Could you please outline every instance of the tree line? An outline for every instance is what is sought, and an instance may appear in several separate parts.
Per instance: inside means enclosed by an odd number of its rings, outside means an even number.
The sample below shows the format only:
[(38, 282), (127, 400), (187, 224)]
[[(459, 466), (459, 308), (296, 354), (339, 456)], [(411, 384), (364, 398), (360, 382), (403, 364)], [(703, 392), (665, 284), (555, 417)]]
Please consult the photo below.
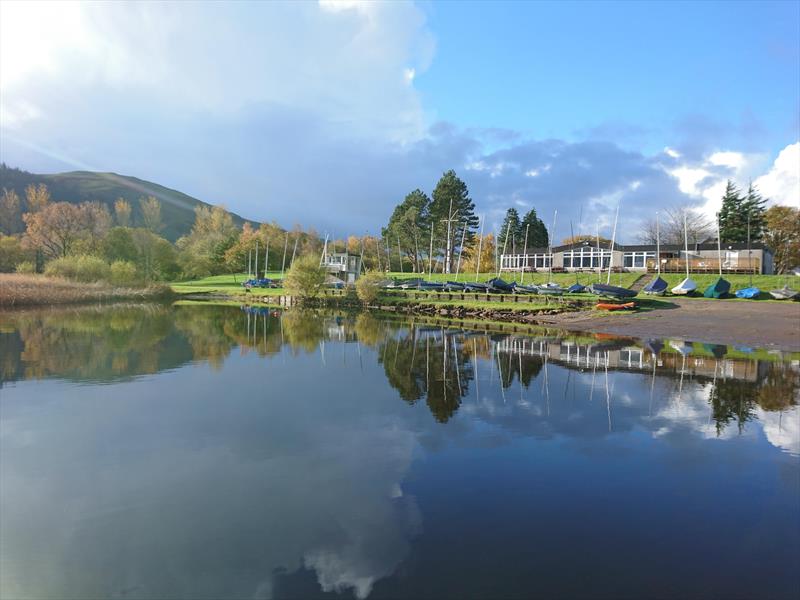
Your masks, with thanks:
[(277, 271), (288, 267), (294, 257), (321, 251), (322, 245), (316, 232), (295, 227), (286, 231), (274, 223), (265, 223), (256, 228), (247, 223), (240, 229), (234, 222), (232, 215), (220, 206), (195, 208), (195, 220), (191, 231), (173, 244), (162, 236), (161, 202), (153, 196), (141, 197), (138, 202), (138, 220), (133, 222), (133, 206), (127, 199), (118, 198), (111, 209), (99, 202), (72, 203), (54, 200), (45, 184), (27, 186), (23, 199), (13, 190), (4, 189), (0, 198), (0, 272), (36, 272), (88, 281), (112, 279), (114, 283), (154, 282), (247, 271), (248, 256), (253, 257), (257, 247), (260, 255), (259, 271)]

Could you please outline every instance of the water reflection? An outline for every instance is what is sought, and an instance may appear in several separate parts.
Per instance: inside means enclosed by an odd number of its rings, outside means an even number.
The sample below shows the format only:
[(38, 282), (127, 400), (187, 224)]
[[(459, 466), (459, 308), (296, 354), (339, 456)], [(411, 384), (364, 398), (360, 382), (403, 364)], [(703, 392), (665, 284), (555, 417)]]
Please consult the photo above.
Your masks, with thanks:
[[(204, 306), (130, 306), (17, 312), (0, 315), (0, 512), (2, 516), (0, 596), (18, 598), (307, 598), (336, 593), (353, 597), (485, 596), (642, 597), (657, 585), (677, 596), (792, 597), (799, 582), (781, 565), (793, 563), (800, 551), (796, 505), (800, 494), (800, 368), (796, 355), (774, 355), (677, 340), (634, 340), (544, 331), (528, 334), (464, 329), (432, 321), (394, 320), (369, 315)], [(746, 575), (752, 551), (773, 570), (761, 581)]]

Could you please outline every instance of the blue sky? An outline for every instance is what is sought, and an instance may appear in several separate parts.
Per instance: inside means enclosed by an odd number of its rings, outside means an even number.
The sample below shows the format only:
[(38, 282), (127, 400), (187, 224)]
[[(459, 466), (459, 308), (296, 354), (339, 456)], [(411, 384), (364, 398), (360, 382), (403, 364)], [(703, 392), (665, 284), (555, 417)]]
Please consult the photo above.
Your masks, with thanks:
[(299, 3), (1, 3), (0, 8), (0, 154), (6, 163), (37, 172), (89, 169), (133, 175), (173, 187), (253, 219), (309, 226), (338, 235), (378, 231), (402, 196), (417, 187), (430, 192), (443, 171), (453, 167), (467, 183), (478, 210), (491, 230), (511, 205), (522, 211), (534, 206), (548, 221), (557, 207), (560, 215), (556, 238), (567, 236), (570, 218), (592, 232), (597, 222), (608, 233), (616, 204), (622, 202), (622, 240), (633, 240), (638, 222), (658, 208), (686, 204), (713, 216), (726, 179), (755, 180), (772, 202), (797, 204), (800, 190), (800, 2), (650, 3), (372, 3), (323, 1)]

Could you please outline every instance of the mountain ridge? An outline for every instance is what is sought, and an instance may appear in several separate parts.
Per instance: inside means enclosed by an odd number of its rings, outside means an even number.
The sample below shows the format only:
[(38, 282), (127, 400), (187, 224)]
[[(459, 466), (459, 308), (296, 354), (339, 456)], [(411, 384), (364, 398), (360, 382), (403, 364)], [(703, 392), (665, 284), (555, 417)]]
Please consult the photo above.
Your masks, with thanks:
[[(190, 231), (195, 218), (194, 209), (198, 206), (210, 207), (214, 205), (174, 189), (130, 175), (123, 175), (111, 172), (75, 171), (52, 174), (37, 174), (2, 164), (0, 168), (0, 188), (14, 189), (24, 204), (25, 200), (25, 188), (31, 184), (37, 185), (43, 183), (48, 187), (53, 201), (64, 201), (74, 203), (93, 201), (104, 203), (113, 214), (113, 204), (119, 197), (123, 198), (131, 203), (133, 224), (141, 225), (141, 213), (138, 200), (142, 197), (155, 196), (161, 203), (161, 214), (163, 226), (162, 235), (173, 242)], [(236, 213), (225, 209), (233, 218), (235, 224), (240, 227), (246, 222), (258, 228), (259, 223), (242, 217)]]

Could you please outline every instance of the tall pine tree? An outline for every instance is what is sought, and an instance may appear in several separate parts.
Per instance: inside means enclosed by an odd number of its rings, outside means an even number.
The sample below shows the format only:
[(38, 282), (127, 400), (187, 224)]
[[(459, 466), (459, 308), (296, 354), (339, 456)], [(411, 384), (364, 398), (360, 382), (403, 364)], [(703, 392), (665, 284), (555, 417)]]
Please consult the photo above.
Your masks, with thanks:
[(509, 254), (514, 254), (521, 253), (524, 234), (522, 232), (521, 222), (517, 210), (513, 207), (508, 209), (501, 228), (498, 234), (499, 247), (500, 251)]
[[(436, 247), (443, 250), (445, 254), (445, 265), (449, 264), (451, 268), (455, 268), (454, 260), (456, 249), (461, 242), (463, 234), (465, 247), (472, 244), (479, 220), (474, 211), (474, 203), (470, 197), (466, 184), (459, 178), (453, 170), (449, 170), (442, 175), (432, 194), (432, 201), (430, 205), (430, 218), (436, 232)], [(448, 221), (450, 229), (450, 243), (448, 249), (447, 242)]]
[(721, 208), (718, 216), (719, 222), (720, 237), (722, 242), (730, 243), (743, 242), (747, 240), (747, 216), (744, 207), (744, 200), (739, 189), (732, 180), (728, 180), (725, 192), (723, 196)]
[(384, 239), (384, 246), (390, 248), (390, 256), (394, 256), (399, 244), (401, 252), (411, 260), (414, 272), (420, 272), (422, 267), (420, 263), (423, 254), (427, 254), (429, 248), (428, 244), (430, 227), (428, 223), (430, 200), (426, 194), (417, 188), (408, 194), (402, 202), (396, 206), (386, 227), (382, 229), (382, 235)]
[(761, 241), (765, 235), (766, 223), (765, 215), (766, 211), (766, 200), (759, 193), (755, 185), (751, 182), (743, 202), (743, 208), (745, 215), (745, 225), (747, 228), (747, 220), (749, 216), (750, 237), (751, 241)]
[(527, 247), (529, 250), (533, 248), (547, 248), (549, 244), (549, 238), (546, 226), (540, 218), (538, 218), (535, 208), (532, 208), (525, 216), (521, 223), (521, 231), (523, 239), (523, 248), (525, 245), (525, 237), (527, 228)]

